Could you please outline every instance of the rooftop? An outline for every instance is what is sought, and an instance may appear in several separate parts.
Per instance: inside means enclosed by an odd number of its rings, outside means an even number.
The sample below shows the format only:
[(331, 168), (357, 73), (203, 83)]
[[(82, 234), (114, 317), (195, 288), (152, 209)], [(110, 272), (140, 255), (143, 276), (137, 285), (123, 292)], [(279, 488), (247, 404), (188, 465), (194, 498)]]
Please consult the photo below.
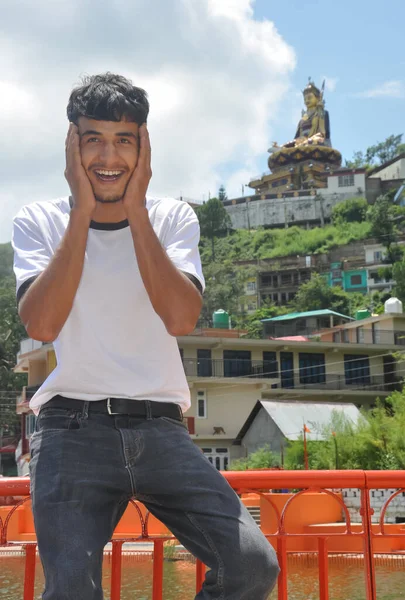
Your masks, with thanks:
[(361, 413), (354, 404), (348, 403), (301, 402), (275, 401), (258, 401), (235, 439), (235, 443), (240, 443), (259, 412), (263, 408), (268, 414), (280, 430), (283, 435), (289, 440), (294, 441), (299, 439), (303, 433), (304, 423), (310, 431), (307, 436), (308, 440), (322, 440), (324, 437), (321, 430), (330, 423), (333, 413), (336, 412), (344, 416), (354, 424), (357, 423)]
[(349, 320), (354, 320), (350, 317), (328, 309), (322, 309), (324, 310), (319, 310), (303, 312), (298, 312), (290, 313), (276, 317), (261, 320), (262, 322), (266, 322), (283, 321), (296, 319), (300, 318), (329, 316), (331, 315), (340, 317)]

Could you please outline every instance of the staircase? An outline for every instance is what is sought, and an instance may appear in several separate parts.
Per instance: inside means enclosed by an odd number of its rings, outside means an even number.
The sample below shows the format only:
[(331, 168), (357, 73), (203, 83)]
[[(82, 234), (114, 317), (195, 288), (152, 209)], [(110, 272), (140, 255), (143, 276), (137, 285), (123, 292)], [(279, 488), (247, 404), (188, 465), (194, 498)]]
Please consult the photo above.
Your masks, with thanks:
[(255, 507), (251, 506), (248, 506), (247, 509), (255, 521), (258, 526), (260, 527), (261, 523), (260, 514), (260, 508), (259, 506)]

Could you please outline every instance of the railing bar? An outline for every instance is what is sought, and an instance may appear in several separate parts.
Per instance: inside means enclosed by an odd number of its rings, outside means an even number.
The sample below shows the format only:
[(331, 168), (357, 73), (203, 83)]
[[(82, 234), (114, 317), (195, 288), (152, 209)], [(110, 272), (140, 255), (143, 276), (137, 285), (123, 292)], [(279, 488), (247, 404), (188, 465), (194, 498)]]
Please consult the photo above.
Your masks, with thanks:
[(326, 538), (318, 538), (318, 557), (319, 579), (319, 586), (320, 600), (329, 600), (329, 587), (328, 580), (329, 582), (328, 565), (327, 540)]
[(163, 600), (163, 546), (164, 542), (161, 540), (154, 540), (153, 568), (153, 583), (152, 600)]
[(278, 600), (288, 600), (288, 594), (287, 571), (287, 539), (283, 536), (279, 536), (277, 540), (277, 553), (278, 561), (280, 569), (280, 573), (278, 579)]
[(25, 566), (24, 589), (24, 593), (23, 600), (33, 600), (34, 598), (35, 577), (36, 557), (36, 544), (31, 544), (26, 546), (25, 547)]
[(367, 600), (376, 600), (376, 590), (375, 569), (375, 565), (373, 549), (372, 533), (371, 516), (372, 516), (370, 504), (369, 490), (364, 488), (361, 492), (361, 507), (360, 511), (363, 523), (363, 529), (365, 533), (364, 538), (364, 560), (366, 592), (366, 596)]
[(123, 541), (112, 541), (112, 547), (111, 570), (111, 600), (120, 600), (121, 596), (121, 585), (122, 563), (122, 549)]
[(205, 565), (201, 561), (197, 559), (196, 562), (196, 592), (197, 596), (198, 594), (202, 588), (203, 582), (205, 578)]

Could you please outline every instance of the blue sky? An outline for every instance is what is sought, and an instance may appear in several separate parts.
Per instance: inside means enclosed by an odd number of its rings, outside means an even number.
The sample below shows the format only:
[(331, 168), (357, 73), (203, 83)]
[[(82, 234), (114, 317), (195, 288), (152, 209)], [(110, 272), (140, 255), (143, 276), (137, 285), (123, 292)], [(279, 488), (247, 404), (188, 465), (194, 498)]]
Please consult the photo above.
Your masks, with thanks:
[[(355, 150), (361, 150), (393, 134), (405, 133), (405, 0), (387, 0), (383, 2), (375, 0), (342, 0), (338, 2), (329, 0), (256, 0), (254, 7), (255, 19), (268, 19), (273, 21), (283, 39), (295, 49), (297, 63), (291, 77), (294, 87), (302, 89), (310, 75), (319, 86), (323, 76), (337, 79), (335, 91), (327, 91), (325, 98), (330, 115), (333, 146), (342, 152), (345, 158), (350, 158)], [(289, 125), (279, 120), (275, 126), (275, 135), (281, 142), (293, 134)], [(374, 90), (374, 97), (359, 96)]]
[(150, 195), (184, 197), (199, 201), (216, 194), (220, 184), (225, 184), (229, 197), (240, 196), (242, 186), (267, 169), (268, 149), (273, 141), (283, 144), (293, 138), (303, 105), (302, 91), (310, 75), (318, 85), (327, 77), (326, 105), (330, 113), (333, 146), (347, 158), (390, 135), (405, 132), (405, 59), (404, 44), (405, 0), (350, 0), (337, 2), (308, 0), (155, 0), (57, 0), (1, 0), (0, 31), (0, 125), (3, 139), (0, 148), (0, 242), (10, 240), (13, 217), (23, 205), (66, 195), (70, 192), (63, 174), (65, 166), (64, 145), (67, 130), (66, 105), (70, 92), (83, 75), (111, 71), (120, 73), (148, 91), (151, 107), (148, 125), (151, 137), (153, 177), (148, 190)]

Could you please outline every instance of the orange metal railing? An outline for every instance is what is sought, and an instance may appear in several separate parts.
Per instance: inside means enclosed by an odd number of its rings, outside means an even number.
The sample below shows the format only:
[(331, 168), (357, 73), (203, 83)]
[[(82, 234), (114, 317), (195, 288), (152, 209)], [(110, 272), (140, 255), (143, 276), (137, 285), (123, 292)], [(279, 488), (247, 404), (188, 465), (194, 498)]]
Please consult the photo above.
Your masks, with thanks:
[[(276, 548), (281, 571), (278, 582), (278, 600), (288, 600), (288, 587), (287, 580), (288, 570), (287, 557), (297, 540), (305, 539), (308, 544), (309, 552), (316, 552), (318, 556), (319, 600), (329, 600), (328, 555), (333, 544), (333, 538), (361, 542), (364, 559), (364, 581), (367, 600), (377, 600), (375, 574), (375, 549), (383, 539), (400, 538), (405, 542), (405, 529), (389, 529), (384, 521), (388, 506), (398, 494), (405, 491), (405, 473), (400, 471), (262, 471), (228, 472), (223, 474), (238, 494), (256, 493), (260, 496), (262, 505), (273, 512), (274, 531), (264, 532), (268, 540)], [(140, 520), (140, 535), (117, 537), (112, 538), (111, 583), (111, 600), (120, 600), (122, 555), (122, 547), (125, 542), (152, 542), (154, 546), (153, 561), (153, 600), (162, 600), (163, 586), (163, 574), (164, 542), (174, 538), (163, 533), (159, 535), (149, 533), (149, 515), (139, 508), (136, 502), (132, 501)], [(305, 494), (321, 493), (339, 504), (344, 520), (343, 529), (336, 532), (332, 529), (325, 532), (297, 531), (290, 527), (291, 507), (298, 506)], [(22, 500), (10, 509), (5, 519), (0, 518), (0, 546), (14, 546), (17, 542), (8, 539), (8, 530), (10, 522), (19, 507), (29, 500), (29, 478), (2, 478), (0, 482), (0, 496), (25, 496)], [(36, 559), (36, 541), (20, 542), (25, 550), (25, 572), (23, 600), (33, 600)], [(361, 524), (352, 523), (349, 512), (341, 496), (341, 491), (350, 488), (359, 489)], [(370, 505), (370, 492), (376, 489), (390, 489), (394, 490), (382, 509), (379, 524), (372, 524), (373, 511)], [(289, 496), (281, 511), (276, 501), (277, 496), (265, 492), (282, 489), (299, 490)], [(201, 588), (205, 571), (204, 565), (196, 561), (196, 594)]]

